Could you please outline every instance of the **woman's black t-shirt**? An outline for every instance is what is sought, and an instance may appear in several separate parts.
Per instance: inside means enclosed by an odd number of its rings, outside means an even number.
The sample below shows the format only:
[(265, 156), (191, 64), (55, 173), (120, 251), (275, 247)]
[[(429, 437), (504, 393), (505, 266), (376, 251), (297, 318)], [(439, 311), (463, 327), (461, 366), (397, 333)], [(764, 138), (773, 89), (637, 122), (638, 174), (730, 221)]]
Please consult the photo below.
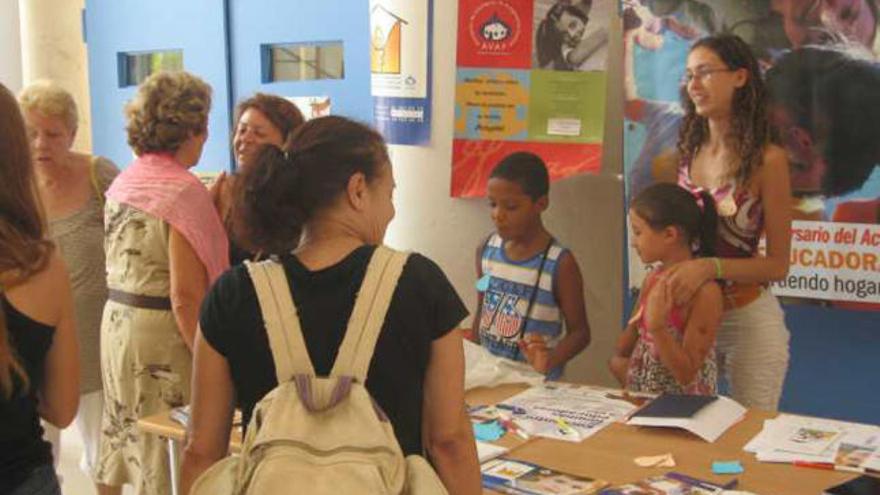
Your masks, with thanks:
[[(437, 265), (420, 254), (412, 254), (406, 263), (392, 300), (368, 371), (366, 388), (388, 416), (405, 455), (422, 453), (421, 428), (423, 387), (432, 341), (445, 335), (462, 321), (468, 312), (451, 284)], [(245, 266), (241, 265), (232, 268), (217, 280), (206, 297), (201, 310), (200, 323), (203, 334), (208, 343), (228, 360), (236, 392), (236, 401), (246, 426), (257, 402), (277, 385), (276, 373), (256, 293)], [(299, 315), (307, 350), (317, 374), (324, 377), (331, 371), (368, 264), (375, 246), (361, 246), (336, 265), (317, 271), (310, 271), (293, 255), (281, 257)]]

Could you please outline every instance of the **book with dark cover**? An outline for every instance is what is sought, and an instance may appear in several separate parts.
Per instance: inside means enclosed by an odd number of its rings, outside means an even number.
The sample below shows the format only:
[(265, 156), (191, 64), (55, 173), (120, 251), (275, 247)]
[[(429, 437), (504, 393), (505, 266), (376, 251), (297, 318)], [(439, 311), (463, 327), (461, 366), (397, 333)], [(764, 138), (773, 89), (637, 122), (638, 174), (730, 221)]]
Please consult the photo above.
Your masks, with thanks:
[(687, 395), (679, 394), (662, 394), (642, 408), (633, 414), (633, 417), (652, 417), (675, 418), (689, 418), (711, 403), (718, 399), (716, 396)]
[(880, 478), (867, 475), (863, 475), (825, 490), (823, 495), (880, 495)]

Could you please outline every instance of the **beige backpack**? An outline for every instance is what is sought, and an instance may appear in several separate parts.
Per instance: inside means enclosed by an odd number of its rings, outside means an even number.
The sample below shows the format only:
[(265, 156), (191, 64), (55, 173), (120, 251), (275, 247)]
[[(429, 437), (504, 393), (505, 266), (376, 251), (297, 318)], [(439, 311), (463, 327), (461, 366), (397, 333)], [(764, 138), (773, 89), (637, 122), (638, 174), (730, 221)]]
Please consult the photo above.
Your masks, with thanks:
[(364, 384), (377, 339), (407, 256), (380, 245), (374, 252), (361, 287), (331, 374), (325, 378), (316, 377), (306, 347), (283, 267), (275, 261), (247, 262), (247, 268), (255, 287), (269, 339), (279, 385), (265, 396), (255, 407), (240, 455), (227, 457), (210, 468), (193, 485), (191, 494), (201, 495), (252, 494), (268, 495), (293, 493), (324, 494), (388, 494), (439, 495), (448, 493), (431, 467), (421, 456), (403, 456), (389, 420), (370, 396)]

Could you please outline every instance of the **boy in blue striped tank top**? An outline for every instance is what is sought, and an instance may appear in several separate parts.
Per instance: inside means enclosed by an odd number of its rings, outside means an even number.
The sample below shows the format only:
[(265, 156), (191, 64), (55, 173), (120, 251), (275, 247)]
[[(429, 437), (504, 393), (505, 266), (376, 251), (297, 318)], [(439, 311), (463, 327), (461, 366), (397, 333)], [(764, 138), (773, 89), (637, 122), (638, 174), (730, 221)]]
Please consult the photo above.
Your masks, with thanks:
[(590, 343), (590, 333), (583, 296), (583, 282), (578, 265), (571, 252), (558, 243), (543, 225), (542, 214), (548, 207), (549, 179), (546, 166), (540, 157), (527, 152), (518, 152), (505, 157), (492, 171), (488, 184), (488, 197), (496, 232), (478, 246), (476, 256), (478, 310), (469, 337), (497, 356), (529, 363), (537, 371), (558, 380), (566, 363), (585, 348)]

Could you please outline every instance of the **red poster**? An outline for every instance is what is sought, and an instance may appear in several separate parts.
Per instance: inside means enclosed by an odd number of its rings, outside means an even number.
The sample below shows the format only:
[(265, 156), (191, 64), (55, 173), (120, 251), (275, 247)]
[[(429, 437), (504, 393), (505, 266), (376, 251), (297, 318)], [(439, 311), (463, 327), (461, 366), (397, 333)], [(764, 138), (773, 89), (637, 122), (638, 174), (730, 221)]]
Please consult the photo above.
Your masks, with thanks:
[(459, 0), (459, 20), (457, 62), (460, 67), (522, 68), (527, 69), (531, 67), (533, 10), (533, 0)]
[(600, 171), (602, 156), (602, 143), (590, 144), (581, 144), (472, 140), (455, 139), (453, 143), (453, 163), (451, 193), (452, 197), (481, 197), (485, 195), (489, 175), (492, 169), (501, 159), (509, 154), (520, 151), (532, 152), (542, 157), (547, 164), (551, 181), (581, 173), (594, 173)]

